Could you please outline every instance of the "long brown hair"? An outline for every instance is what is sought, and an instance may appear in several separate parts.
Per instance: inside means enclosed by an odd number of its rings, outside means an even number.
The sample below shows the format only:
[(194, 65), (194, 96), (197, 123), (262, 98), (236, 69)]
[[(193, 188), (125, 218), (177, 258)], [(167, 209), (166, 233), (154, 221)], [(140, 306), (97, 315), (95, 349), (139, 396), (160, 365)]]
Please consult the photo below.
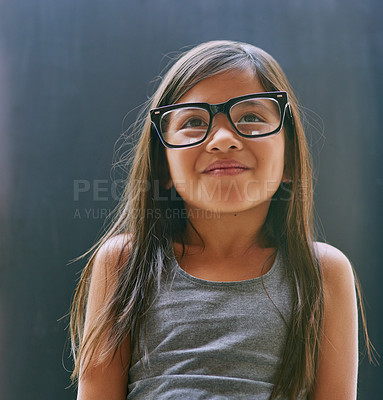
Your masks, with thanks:
[[(189, 89), (205, 78), (232, 70), (252, 69), (266, 91), (284, 91), (288, 92), (293, 119), (286, 124), (285, 169), (292, 182), (282, 184), (273, 197), (262, 233), (265, 245), (279, 247), (290, 274), (294, 288), (294, 302), (291, 324), (271, 398), (275, 399), (279, 393), (283, 393), (290, 399), (296, 399), (301, 392), (306, 392), (309, 396), (313, 389), (317, 370), (323, 315), (323, 291), (322, 274), (314, 246), (312, 173), (311, 160), (295, 96), (279, 64), (267, 52), (248, 44), (230, 41), (212, 41), (200, 45), (184, 53), (165, 75), (135, 127), (140, 137), (127, 158), (132, 157), (129, 174), (121, 201), (109, 228), (97, 243), (84, 256), (90, 254), (88, 262), (82, 273), (73, 301), (70, 326), (73, 353), (75, 364), (72, 380), (78, 379), (80, 371), (84, 372), (97, 348), (99, 362), (115, 353), (127, 334), (132, 335), (139, 344), (142, 337), (145, 343), (145, 312), (148, 308), (149, 291), (159, 287), (161, 276), (168, 267), (173, 239), (183, 243), (183, 233), (188, 222), (187, 218), (165, 218), (165, 210), (184, 209), (183, 200), (174, 192), (175, 188), (166, 189), (164, 183), (170, 178), (164, 148), (152, 129), (148, 110), (159, 106), (176, 103)], [(84, 324), (87, 296), (94, 258), (101, 247), (111, 238), (123, 234), (127, 237), (125, 245), (129, 247), (129, 257), (122, 259), (118, 269), (119, 278), (111, 297), (105, 302), (99, 319), (84, 337)], [(108, 340), (99, 344), (107, 331)], [(143, 361), (147, 359), (147, 352), (144, 345)], [(364, 313), (361, 307), (365, 332)]]

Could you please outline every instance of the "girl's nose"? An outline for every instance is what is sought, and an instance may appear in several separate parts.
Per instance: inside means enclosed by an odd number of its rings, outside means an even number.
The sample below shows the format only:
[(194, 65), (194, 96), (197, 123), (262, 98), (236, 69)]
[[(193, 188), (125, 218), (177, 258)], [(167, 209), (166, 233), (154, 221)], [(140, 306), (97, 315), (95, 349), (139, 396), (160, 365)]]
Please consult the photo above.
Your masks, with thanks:
[(221, 114), (215, 116), (215, 120), (207, 138), (206, 151), (218, 151), (227, 152), (233, 150), (241, 150), (243, 146), (242, 138), (237, 134), (226, 117), (227, 116)]

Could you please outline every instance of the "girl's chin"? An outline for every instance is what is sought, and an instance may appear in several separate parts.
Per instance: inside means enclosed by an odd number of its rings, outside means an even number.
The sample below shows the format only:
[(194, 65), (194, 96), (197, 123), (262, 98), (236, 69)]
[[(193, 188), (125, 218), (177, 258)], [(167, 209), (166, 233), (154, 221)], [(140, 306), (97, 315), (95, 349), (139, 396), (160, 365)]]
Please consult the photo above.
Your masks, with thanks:
[(256, 203), (256, 204), (253, 203), (247, 204), (243, 201), (231, 202), (225, 201), (227, 202), (208, 202), (204, 204), (193, 205), (192, 207), (187, 207), (187, 211), (192, 214), (194, 213), (197, 216), (203, 217), (204, 215), (213, 214), (211, 213), (220, 214), (234, 214), (249, 211), (254, 211), (260, 204)]

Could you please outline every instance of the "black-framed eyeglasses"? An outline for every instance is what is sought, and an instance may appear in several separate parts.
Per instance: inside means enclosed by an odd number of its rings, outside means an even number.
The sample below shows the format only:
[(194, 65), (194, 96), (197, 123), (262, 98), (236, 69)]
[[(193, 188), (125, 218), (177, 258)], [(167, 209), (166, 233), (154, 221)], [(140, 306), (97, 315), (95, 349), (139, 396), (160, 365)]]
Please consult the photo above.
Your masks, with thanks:
[(211, 129), (213, 118), (217, 113), (224, 113), (237, 133), (241, 136), (247, 138), (258, 138), (276, 134), (280, 132), (283, 126), (286, 113), (292, 118), (287, 92), (280, 91), (264, 92), (251, 94), (230, 99), (226, 102), (218, 104), (198, 103), (182, 103), (164, 106), (150, 110), (151, 121), (155, 128), (163, 145), (168, 148), (182, 148), (196, 146), (202, 143), (207, 137)]

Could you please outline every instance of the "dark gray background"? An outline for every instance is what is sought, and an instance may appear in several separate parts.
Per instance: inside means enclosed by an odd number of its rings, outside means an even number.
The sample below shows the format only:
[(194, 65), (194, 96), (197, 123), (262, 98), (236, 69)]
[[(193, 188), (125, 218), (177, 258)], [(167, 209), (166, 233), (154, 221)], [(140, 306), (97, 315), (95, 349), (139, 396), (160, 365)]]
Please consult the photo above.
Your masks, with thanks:
[[(355, 267), (364, 288), (370, 335), (382, 355), (382, 255), (383, 146), (382, 135), (383, 52), (382, 3), (378, 0), (287, 0), (195, 0), (191, 1), (169, 0), (117, 0), (108, 2), (96, 0), (4, 0), (0, 2), (0, 242), (1, 258), (0, 281), (0, 398), (8, 400), (47, 399), (74, 399), (73, 389), (65, 389), (69, 384), (69, 374), (61, 364), (70, 369), (71, 364), (65, 344), (67, 319), (58, 321), (68, 310), (75, 285), (84, 262), (67, 265), (69, 261), (89, 248), (101, 230), (105, 213), (115, 204), (111, 169), (114, 145), (120, 134), (137, 116), (136, 110), (153, 91), (155, 79), (177, 49), (213, 39), (230, 39), (250, 42), (270, 52), (281, 64), (306, 111), (308, 134), (314, 155), (316, 175), (315, 196), (318, 226), (324, 227), (325, 239), (345, 252)], [(359, 377), (359, 400), (381, 399), (383, 395), (382, 367), (370, 367), (365, 356), (361, 363)], [(89, 190), (76, 196), (77, 184), (89, 184)], [(124, 123), (122, 118), (131, 110)]]

